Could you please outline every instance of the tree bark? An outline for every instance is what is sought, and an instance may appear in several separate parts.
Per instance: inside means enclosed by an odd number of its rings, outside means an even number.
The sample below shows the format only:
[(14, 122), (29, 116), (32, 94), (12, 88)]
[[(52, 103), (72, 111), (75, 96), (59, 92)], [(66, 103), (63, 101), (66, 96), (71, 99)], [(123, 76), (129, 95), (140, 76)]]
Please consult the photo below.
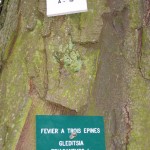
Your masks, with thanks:
[(46, 0), (4, 0), (0, 12), (0, 53), (1, 57), (0, 64), (0, 149), (5, 150), (35, 150), (35, 117), (37, 114), (82, 115), (99, 115), (105, 117), (105, 129), (107, 150), (148, 150), (150, 146), (150, 132), (149, 128), (150, 124), (150, 91), (150, 30), (149, 24), (150, 14), (150, 0), (87, 0), (89, 9), (87, 13), (60, 16), (47, 18), (46, 13)]

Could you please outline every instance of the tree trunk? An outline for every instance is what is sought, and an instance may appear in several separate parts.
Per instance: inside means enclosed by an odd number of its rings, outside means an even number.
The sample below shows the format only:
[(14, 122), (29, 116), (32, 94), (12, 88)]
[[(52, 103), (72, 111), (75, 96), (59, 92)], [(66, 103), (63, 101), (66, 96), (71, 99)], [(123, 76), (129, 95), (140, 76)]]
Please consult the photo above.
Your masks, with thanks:
[(150, 144), (150, 91), (150, 29), (149, 25), (150, 13), (150, 0), (88, 0), (88, 5), (89, 11), (85, 13), (46, 18), (46, 0), (4, 0), (0, 9), (0, 47), (1, 61), (0, 84), (0, 149), (5, 150), (35, 150), (35, 115), (40, 114), (79, 115), (98, 115), (105, 116), (105, 129), (107, 150), (149, 150)]

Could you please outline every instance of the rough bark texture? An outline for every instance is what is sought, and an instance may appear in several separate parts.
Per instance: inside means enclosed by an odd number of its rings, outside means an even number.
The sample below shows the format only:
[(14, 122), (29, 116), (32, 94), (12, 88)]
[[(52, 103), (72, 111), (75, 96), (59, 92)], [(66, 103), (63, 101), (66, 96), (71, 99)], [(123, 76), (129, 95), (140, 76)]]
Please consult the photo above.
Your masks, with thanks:
[(1, 57), (0, 64), (1, 68), (0, 77), (0, 149), (5, 150), (35, 150), (35, 114), (54, 114), (77, 115), (101, 115), (105, 116), (105, 125), (107, 150), (149, 150), (150, 144), (150, 42), (150, 29), (149, 25), (150, 13), (150, 0), (88, 0), (89, 11), (85, 13), (63, 16), (48, 18), (45, 14), (46, 7), (45, 0), (4, 0), (3, 4), (0, 10), (0, 53)]

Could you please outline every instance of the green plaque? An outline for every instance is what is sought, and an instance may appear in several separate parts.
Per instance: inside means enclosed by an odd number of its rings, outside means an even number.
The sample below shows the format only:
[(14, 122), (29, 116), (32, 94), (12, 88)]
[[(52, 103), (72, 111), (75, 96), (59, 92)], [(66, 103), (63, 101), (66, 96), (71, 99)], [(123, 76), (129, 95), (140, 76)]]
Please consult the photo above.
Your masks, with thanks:
[(37, 115), (36, 118), (36, 150), (106, 150), (105, 146), (104, 125), (104, 118), (99, 116), (55, 116)]

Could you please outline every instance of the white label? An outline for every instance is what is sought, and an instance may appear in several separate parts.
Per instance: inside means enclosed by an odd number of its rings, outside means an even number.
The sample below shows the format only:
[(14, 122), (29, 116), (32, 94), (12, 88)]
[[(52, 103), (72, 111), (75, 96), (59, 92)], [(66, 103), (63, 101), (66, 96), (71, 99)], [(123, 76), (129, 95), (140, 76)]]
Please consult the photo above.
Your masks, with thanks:
[(86, 12), (87, 10), (87, 0), (47, 0), (47, 16), (56, 16), (68, 14), (78, 13), (82, 12)]

